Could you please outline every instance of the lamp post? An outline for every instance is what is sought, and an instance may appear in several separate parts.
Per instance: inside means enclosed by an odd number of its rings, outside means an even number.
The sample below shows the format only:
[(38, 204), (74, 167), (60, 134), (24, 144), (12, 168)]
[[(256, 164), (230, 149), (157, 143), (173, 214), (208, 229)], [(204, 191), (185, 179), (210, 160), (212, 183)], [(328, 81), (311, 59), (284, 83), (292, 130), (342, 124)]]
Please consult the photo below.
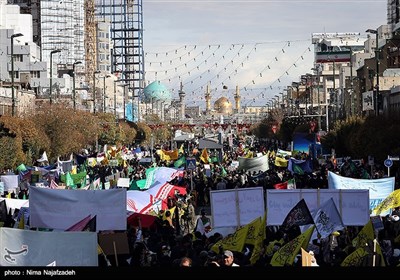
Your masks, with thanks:
[(12, 35), (11, 36), (11, 77), (12, 95), (12, 116), (16, 115), (15, 114), (15, 110), (16, 104), (15, 106), (16, 101), (15, 98), (14, 79), (15, 74), (14, 71), (14, 38), (23, 36), (23, 34), (21, 33), (17, 33)]
[(73, 108), (75, 112), (76, 108), (76, 96), (75, 79), (76, 74), (75, 71), (75, 65), (83, 63), (81, 61), (77, 61), (73, 63)]
[(368, 33), (375, 34), (376, 38), (375, 39), (375, 51), (376, 69), (375, 68), (376, 76), (376, 81), (374, 101), (374, 105), (375, 115), (379, 115), (378, 101), (379, 91), (379, 55), (378, 57), (379, 52), (378, 47), (379, 49), (378, 40), (378, 31), (373, 29), (367, 29), (366, 32)]
[(53, 64), (52, 66), (53, 62), (53, 54), (61, 52), (61, 50), (54, 50), (50, 52), (50, 91), (49, 95), (50, 105), (52, 104), (52, 74)]
[(93, 72), (93, 112), (95, 115), (96, 111), (96, 74), (100, 73), (100, 71), (98, 70)]

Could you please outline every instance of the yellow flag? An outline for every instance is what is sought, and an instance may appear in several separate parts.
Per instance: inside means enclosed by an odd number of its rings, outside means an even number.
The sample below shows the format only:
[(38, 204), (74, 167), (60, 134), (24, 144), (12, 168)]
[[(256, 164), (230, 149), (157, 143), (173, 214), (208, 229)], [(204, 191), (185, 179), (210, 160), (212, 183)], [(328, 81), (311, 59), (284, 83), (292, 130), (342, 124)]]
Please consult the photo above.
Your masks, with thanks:
[(73, 166), (72, 166), (71, 170), (70, 174), (71, 172), (71, 175), (73, 175), (77, 174), (77, 166), (75, 165)]
[(307, 248), (310, 239), (314, 230), (315, 225), (313, 225), (303, 233), (298, 236), (287, 243), (280, 248), (273, 256), (270, 263), (273, 266), (282, 266), (289, 265), (289, 266), (293, 265), (296, 256), (300, 250), (300, 248)]
[(354, 251), (354, 252), (347, 256), (341, 264), (341, 266), (361, 266), (365, 256), (369, 254), (363, 249), (365, 248), (359, 248)]
[(264, 241), (266, 237), (266, 214), (264, 214), (263, 218), (260, 219), (260, 226), (258, 227), (258, 231), (256, 235), (256, 239), (254, 244), (254, 248), (252, 254), (250, 258), (250, 263), (253, 265), (258, 261), (262, 254), (262, 250), (264, 247)]
[(184, 144), (182, 143), (180, 147), (178, 152), (179, 154), (183, 154), (184, 152)]
[(356, 248), (364, 247), (368, 242), (373, 240), (375, 236), (374, 235), (374, 231), (373, 226), (371, 220), (369, 220), (366, 225), (362, 228), (355, 238), (352, 241), (352, 245)]
[(169, 161), (178, 159), (178, 150), (176, 149), (172, 151), (161, 150), (160, 156), (161, 158), (161, 160), (165, 161)]
[(22, 214), (19, 221), (18, 228), (21, 229), (25, 229), (25, 226), (24, 215), (22, 212)]
[(254, 245), (255, 244), (258, 237), (259, 230), (261, 225), (261, 217), (259, 217), (255, 219), (247, 225), (249, 227), (245, 242), (246, 244), (250, 244)]
[(398, 189), (394, 191), (379, 204), (378, 205), (377, 207), (372, 210), (372, 213), (378, 215), (382, 212), (383, 212), (392, 208), (399, 207), (400, 205), (400, 189)]
[(201, 160), (205, 163), (209, 163), (209, 156), (206, 148), (205, 147), (202, 151), (200, 158), (200, 160)]
[(277, 156), (276, 158), (275, 156), (275, 166), (280, 167), (287, 167), (288, 165), (288, 160), (285, 159)]
[(217, 253), (219, 252), (219, 246), (222, 246), (223, 250), (229, 250), (239, 252), (241, 252), (243, 249), (247, 235), (248, 229), (248, 225), (242, 227), (237, 230), (232, 234), (229, 235), (215, 243), (210, 249)]

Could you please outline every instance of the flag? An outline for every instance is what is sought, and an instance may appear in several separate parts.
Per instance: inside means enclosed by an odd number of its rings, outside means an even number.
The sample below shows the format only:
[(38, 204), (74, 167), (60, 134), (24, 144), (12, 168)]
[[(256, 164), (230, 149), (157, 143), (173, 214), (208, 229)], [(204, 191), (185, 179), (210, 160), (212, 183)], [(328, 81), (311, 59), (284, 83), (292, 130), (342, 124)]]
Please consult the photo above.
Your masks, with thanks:
[(25, 219), (23, 213), (20, 217), (19, 223), (18, 225), (18, 229), (25, 229)]
[(185, 164), (186, 163), (186, 159), (185, 156), (180, 157), (178, 160), (177, 159), (174, 163), (174, 167), (178, 168)]
[(400, 206), (400, 189), (396, 189), (398, 190), (395, 190), (379, 204), (378, 203), (377, 207), (372, 210), (372, 213), (378, 215), (382, 212), (383, 212), (392, 208), (395, 208)]
[(365, 226), (360, 230), (356, 237), (352, 240), (352, 244), (355, 248), (364, 247), (367, 242), (368, 244), (368, 241), (373, 240), (375, 237), (374, 232), (373, 225), (371, 220), (369, 220)]
[(94, 215), (89, 221), (86, 225), (82, 230), (83, 231), (97, 232), (96, 231), (96, 215)]
[(285, 218), (282, 224), (282, 229), (284, 230), (288, 230), (292, 227), (296, 225), (298, 226), (310, 224), (313, 224), (314, 222), (313, 218), (306, 203), (304, 198), (303, 198), (291, 209)]
[(344, 229), (344, 225), (341, 217), (333, 199), (331, 198), (325, 202), (319, 209), (312, 211), (312, 215), (316, 226), (317, 231), (321, 236), (321, 238), (325, 238), (329, 236), (332, 232)]
[(177, 160), (178, 158), (178, 150), (176, 149), (171, 151), (161, 150), (160, 153), (160, 157), (162, 161), (166, 161)]
[(227, 172), (223, 166), (221, 168), (221, 177), (226, 177), (227, 176)]
[(289, 265), (289, 266), (293, 265), (294, 260), (300, 249), (301, 248), (307, 248), (309, 242), (315, 227), (314, 225), (301, 234), (284, 245), (277, 251), (276, 251), (271, 260), (270, 264), (273, 266), (284, 266)]
[(184, 154), (184, 143), (182, 143), (178, 151), (179, 154)]
[[(367, 222), (367, 223), (360, 231), (357, 235), (352, 241), (352, 245), (356, 248), (363, 248), (365, 251), (365, 246), (369, 244), (369, 245), (374, 243), (375, 236), (374, 232), (374, 228), (371, 219)], [(378, 242), (376, 242), (376, 251), (379, 256), (380, 254), (380, 264), (377, 265), (379, 266), (385, 266), (385, 258), (384, 258), (382, 253), (381, 248)]]
[(92, 182), (92, 186), (91, 189), (96, 190), (96, 189), (100, 189), (100, 185), (101, 181), (100, 183), (100, 178), (98, 178)]
[(266, 237), (266, 214), (264, 214), (257, 232), (255, 237), (254, 248), (252, 252), (252, 254), (250, 258), (250, 262), (253, 266), (259, 259), (263, 251), (264, 245), (264, 241)]
[(258, 237), (259, 229), (261, 225), (261, 217), (258, 217), (248, 224), (248, 231), (245, 243), (248, 244), (254, 245)]
[(295, 179), (293, 178), (285, 182), (275, 184), (272, 186), (276, 189), (296, 189)]
[(351, 267), (357, 266), (361, 266), (363, 262), (364, 259), (368, 254), (364, 248), (358, 248), (345, 258), (343, 262), (342, 261), (341, 266), (353, 266)]
[(245, 242), (247, 235), (247, 234), (249, 227), (248, 225), (241, 227), (233, 233), (227, 236), (221, 240), (217, 241), (211, 248), (214, 252), (219, 253), (219, 246), (222, 246), (223, 250), (229, 250), (233, 251), (242, 252)]
[(76, 223), (64, 231), (83, 231), (83, 230), (87, 225), (91, 219), (91, 215), (88, 215), (88, 216)]
[(50, 189), (58, 189), (59, 187), (57, 183), (52, 179), (51, 178), (51, 182), (49, 186)]
[(48, 160), (46, 152), (43, 152), (43, 153), (40, 159), (36, 160), (39, 162), (48, 162)]
[(288, 160), (285, 159), (277, 156), (276, 158), (275, 156), (275, 166), (280, 167), (287, 167), (288, 165)]
[(75, 186), (76, 189), (76, 186), (74, 184), (74, 182), (71, 176), (70, 172), (69, 171), (66, 175), (66, 186), (69, 187), (73, 188)]
[(205, 147), (202, 151), (200, 158), (201, 161), (203, 161), (203, 163), (209, 163), (209, 156), (206, 148)]
[(0, 202), (0, 222), (1, 222), (5, 223), (7, 220), (7, 212), (6, 201), (5, 199), (1, 201)]
[(27, 171), (27, 168), (26, 167), (23, 163), (19, 165), (16, 169), (18, 172), (23, 172)]

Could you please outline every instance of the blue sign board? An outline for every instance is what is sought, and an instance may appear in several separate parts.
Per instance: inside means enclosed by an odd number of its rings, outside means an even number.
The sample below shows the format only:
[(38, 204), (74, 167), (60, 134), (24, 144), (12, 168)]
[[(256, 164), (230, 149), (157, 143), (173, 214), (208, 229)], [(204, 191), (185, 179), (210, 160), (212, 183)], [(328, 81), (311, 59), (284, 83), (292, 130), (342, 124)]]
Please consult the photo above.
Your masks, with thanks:
[(189, 170), (195, 170), (196, 168), (196, 159), (194, 158), (187, 158), (186, 161), (186, 169)]

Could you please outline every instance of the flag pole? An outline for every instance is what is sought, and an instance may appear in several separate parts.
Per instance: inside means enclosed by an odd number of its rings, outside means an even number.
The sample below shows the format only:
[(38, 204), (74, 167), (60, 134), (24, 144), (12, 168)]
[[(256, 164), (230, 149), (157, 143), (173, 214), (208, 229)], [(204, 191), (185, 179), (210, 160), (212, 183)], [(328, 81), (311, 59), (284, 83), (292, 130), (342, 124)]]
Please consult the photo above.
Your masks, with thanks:
[(373, 243), (374, 244), (373, 249), (373, 257), (372, 266), (375, 267), (376, 265), (376, 258), (377, 246), (377, 242), (376, 238), (374, 238)]

